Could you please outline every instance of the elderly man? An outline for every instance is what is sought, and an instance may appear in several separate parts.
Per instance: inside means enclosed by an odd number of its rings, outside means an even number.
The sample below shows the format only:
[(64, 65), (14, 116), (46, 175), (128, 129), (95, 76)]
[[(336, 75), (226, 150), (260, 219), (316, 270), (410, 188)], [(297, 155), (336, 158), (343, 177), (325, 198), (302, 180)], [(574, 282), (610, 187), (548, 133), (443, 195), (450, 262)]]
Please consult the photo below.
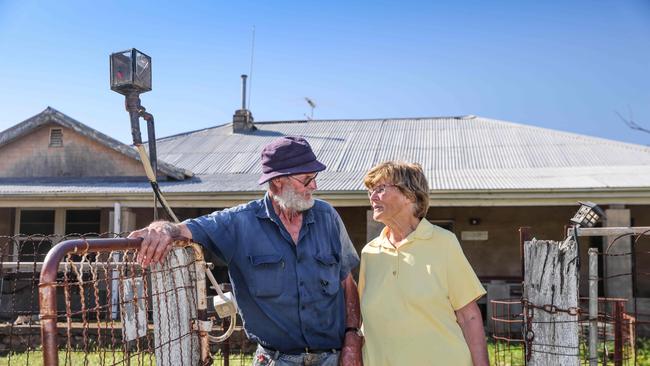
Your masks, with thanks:
[(144, 267), (162, 260), (171, 249), (172, 238), (180, 236), (187, 237), (211, 250), (227, 263), (230, 277), (248, 337), (259, 344), (252, 365), (360, 365), (362, 339), (359, 334), (360, 314), (357, 288), (350, 272), (360, 261), (339, 215), (328, 203), (313, 198), (317, 173), (327, 168), (316, 157), (307, 141), (302, 138), (289, 136), (275, 139), (262, 150), (262, 175), (257, 183), (269, 183), (264, 198), (177, 224), (159, 221), (129, 235), (144, 238), (137, 259)]

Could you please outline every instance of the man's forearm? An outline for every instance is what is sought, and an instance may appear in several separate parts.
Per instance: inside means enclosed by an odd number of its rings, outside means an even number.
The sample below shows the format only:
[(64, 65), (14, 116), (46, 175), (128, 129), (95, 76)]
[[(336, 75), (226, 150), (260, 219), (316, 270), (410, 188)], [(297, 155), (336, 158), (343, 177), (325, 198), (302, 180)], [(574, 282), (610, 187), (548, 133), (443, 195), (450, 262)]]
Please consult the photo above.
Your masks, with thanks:
[(191, 232), (185, 224), (181, 223), (164, 222), (163, 227), (164, 229), (170, 237), (175, 238), (181, 237), (186, 238), (191, 240), (192, 236)]

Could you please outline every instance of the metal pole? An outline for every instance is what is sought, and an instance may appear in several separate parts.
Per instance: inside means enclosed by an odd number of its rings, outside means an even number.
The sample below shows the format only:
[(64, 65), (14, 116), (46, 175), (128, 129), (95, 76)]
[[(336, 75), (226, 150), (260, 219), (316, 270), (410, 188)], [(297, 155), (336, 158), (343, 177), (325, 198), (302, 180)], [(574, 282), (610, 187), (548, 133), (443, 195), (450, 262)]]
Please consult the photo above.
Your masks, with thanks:
[(590, 248), (588, 252), (589, 258), (589, 339), (589, 366), (597, 366), (598, 362), (597, 346), (598, 332), (598, 248)]
[(623, 329), (622, 331), (623, 323), (623, 314), (625, 310), (624, 300), (618, 300), (618, 298), (615, 302), (614, 327), (614, 366), (623, 366)]
[[(521, 292), (523, 297), (525, 289), (525, 265), (524, 246), (525, 242), (531, 240), (531, 227), (520, 227), (519, 230), (520, 257), (521, 267)], [(526, 338), (527, 326), (525, 321), (522, 327), (523, 350), (524, 355), (528, 355), (527, 345)], [(526, 304), (523, 304), (522, 308), (522, 312), (525, 316), (528, 312), (528, 308)], [(528, 364), (528, 357), (524, 357), (524, 365)]]
[(246, 83), (247, 75), (243, 74), (242, 76), (241, 74), (242, 82), (242, 110), (246, 110)]
[[(118, 318), (119, 288), (119, 271), (116, 266), (112, 271), (111, 278), (112, 278), (111, 285), (111, 318), (115, 320)], [(114, 221), (113, 228), (114, 232), (118, 234), (121, 233), (121, 207), (120, 203), (116, 202), (114, 204)], [(120, 255), (116, 251), (113, 255), (113, 262), (118, 263), (120, 260)]]

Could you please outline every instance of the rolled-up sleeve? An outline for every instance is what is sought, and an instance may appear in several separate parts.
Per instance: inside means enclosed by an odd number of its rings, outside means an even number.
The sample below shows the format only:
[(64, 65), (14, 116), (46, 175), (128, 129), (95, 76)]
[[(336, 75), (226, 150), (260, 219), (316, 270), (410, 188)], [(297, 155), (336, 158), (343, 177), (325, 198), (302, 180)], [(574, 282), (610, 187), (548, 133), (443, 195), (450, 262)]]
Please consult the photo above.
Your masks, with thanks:
[(482, 297), (486, 292), (467, 259), (465, 256), (459, 243), (455, 236), (451, 235), (448, 247), (447, 260), (447, 273), (449, 293), (448, 296), (453, 309), (457, 310)]
[(228, 209), (223, 211), (217, 211), (207, 215), (184, 221), (184, 222), (192, 234), (192, 240), (204, 246), (229, 264), (233, 257), (236, 249), (235, 238), (231, 229), (232, 215)]
[(359, 265), (359, 257), (349, 236), (342, 220), (336, 211), (333, 212), (336, 218), (336, 225), (338, 229), (340, 244), (341, 242), (341, 260), (340, 279), (341, 281), (345, 279), (351, 271)]

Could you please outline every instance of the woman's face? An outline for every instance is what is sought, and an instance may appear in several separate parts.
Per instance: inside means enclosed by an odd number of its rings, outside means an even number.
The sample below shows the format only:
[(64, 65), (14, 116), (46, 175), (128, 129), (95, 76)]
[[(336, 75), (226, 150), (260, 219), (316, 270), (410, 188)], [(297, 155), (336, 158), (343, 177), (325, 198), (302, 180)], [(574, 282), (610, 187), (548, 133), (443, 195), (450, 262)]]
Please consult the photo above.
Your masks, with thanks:
[(401, 216), (406, 217), (413, 214), (413, 202), (404, 195), (397, 186), (385, 181), (381, 181), (371, 189), (368, 190), (369, 197), (372, 209), (373, 209), (373, 218), (374, 220), (385, 224)]

